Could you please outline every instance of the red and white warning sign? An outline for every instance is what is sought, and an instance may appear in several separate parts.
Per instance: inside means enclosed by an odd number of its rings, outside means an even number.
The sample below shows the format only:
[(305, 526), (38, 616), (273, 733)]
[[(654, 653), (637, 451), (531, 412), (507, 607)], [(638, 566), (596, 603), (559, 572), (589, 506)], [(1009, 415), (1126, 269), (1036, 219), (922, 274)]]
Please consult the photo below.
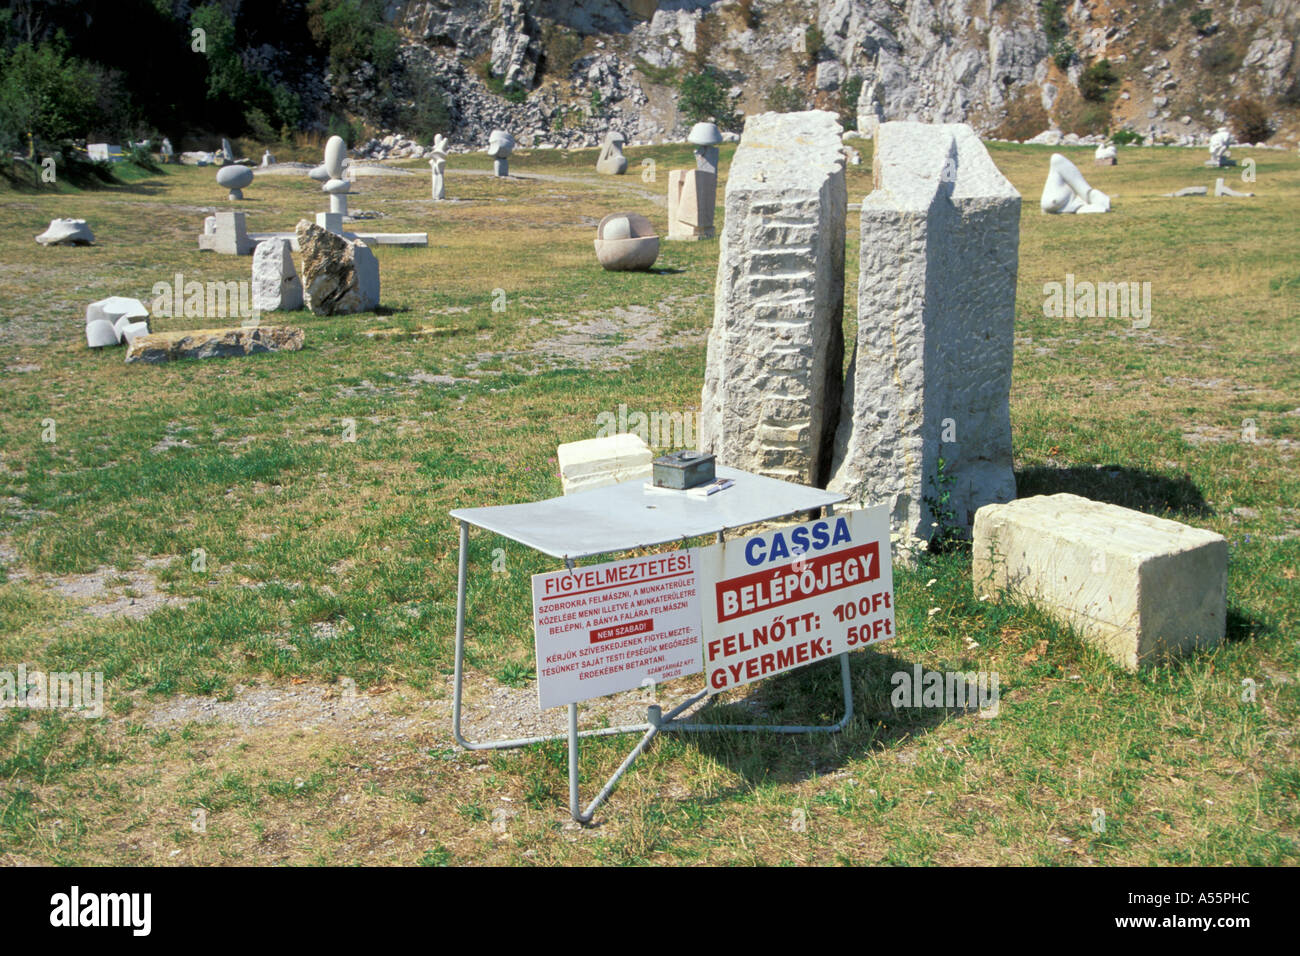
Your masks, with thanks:
[(704, 660), (709, 692), (716, 693), (894, 636), (893, 589), (887, 507), (879, 505), (712, 546), (699, 551)]
[(535, 575), (532, 579), (539, 707), (546, 709), (635, 688), (650, 682), (661, 682), (701, 671), (700, 609), (696, 578), (696, 554), (692, 549)]

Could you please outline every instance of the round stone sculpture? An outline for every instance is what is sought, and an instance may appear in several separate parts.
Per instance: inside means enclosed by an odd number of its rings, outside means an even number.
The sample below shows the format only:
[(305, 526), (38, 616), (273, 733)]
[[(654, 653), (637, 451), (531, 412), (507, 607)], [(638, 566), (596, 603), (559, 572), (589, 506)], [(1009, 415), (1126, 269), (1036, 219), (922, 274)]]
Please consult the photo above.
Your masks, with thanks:
[(714, 123), (706, 122), (695, 123), (688, 135), (688, 142), (697, 146), (716, 146), (722, 142), (723, 138), (719, 129)]
[(597, 257), (603, 268), (612, 271), (648, 270), (657, 259), (659, 248), (659, 238), (649, 220), (641, 214), (622, 212), (606, 215), (598, 226), (594, 244)]
[(253, 170), (249, 167), (237, 164), (222, 166), (218, 172), (216, 178), (218, 185), (228, 189), (229, 193), (228, 198), (232, 200), (243, 200), (242, 189), (252, 183), (254, 178)]

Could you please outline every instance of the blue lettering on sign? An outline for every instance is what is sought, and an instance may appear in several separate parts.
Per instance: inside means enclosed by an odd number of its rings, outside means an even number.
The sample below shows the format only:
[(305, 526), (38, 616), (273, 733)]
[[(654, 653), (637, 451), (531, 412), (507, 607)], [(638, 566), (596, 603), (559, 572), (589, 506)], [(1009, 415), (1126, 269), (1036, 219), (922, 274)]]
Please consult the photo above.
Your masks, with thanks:
[(827, 521), (818, 521), (810, 526), (800, 526), (790, 532), (788, 545), (785, 533), (778, 531), (773, 534), (769, 548), (764, 538), (758, 537), (746, 542), (745, 557), (748, 564), (754, 566), (791, 557), (791, 544), (795, 554), (802, 554), (852, 542), (846, 517), (837, 517), (832, 527)]

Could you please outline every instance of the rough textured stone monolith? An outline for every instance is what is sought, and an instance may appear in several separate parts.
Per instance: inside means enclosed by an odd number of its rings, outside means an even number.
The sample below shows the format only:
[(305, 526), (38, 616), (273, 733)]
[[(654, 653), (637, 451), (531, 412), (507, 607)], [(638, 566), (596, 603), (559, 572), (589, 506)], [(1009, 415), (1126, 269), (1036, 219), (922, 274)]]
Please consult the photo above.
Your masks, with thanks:
[(968, 535), (976, 510), (984, 504), (1008, 501), (1015, 496), (1009, 411), (1021, 199), (969, 126), (890, 122), (877, 128), (872, 191), (862, 203), (857, 342), (845, 386), (834, 448), (833, 476), (827, 486), (867, 505), (888, 503), (899, 549), (907, 553), (946, 529)]
[(252, 282), (253, 308), (259, 311), (292, 311), (303, 308), (303, 287), (294, 266), (291, 253), (291, 243), (286, 239), (276, 238), (260, 242), (255, 248), (252, 267)]
[(700, 449), (717, 454), (717, 463), (807, 485), (819, 485), (825, 480), (841, 391), (844, 242), (847, 201), (840, 126), (833, 112), (811, 111), (786, 114), (767, 113), (749, 117), (731, 166), (725, 194), (725, 222), (720, 243), (714, 319), (710, 334), (701, 410)]
[(316, 315), (341, 315), (373, 310), (378, 306), (380, 291), (379, 267), (375, 255), (363, 242), (350, 240), (326, 230), (303, 219), (297, 225), (296, 236), (303, 259), (302, 275), (305, 305)]

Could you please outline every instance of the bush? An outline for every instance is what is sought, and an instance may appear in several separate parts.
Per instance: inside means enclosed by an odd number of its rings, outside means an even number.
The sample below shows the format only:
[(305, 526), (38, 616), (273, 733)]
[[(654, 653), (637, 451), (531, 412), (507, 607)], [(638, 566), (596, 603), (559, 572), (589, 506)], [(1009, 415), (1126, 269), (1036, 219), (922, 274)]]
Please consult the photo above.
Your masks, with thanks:
[(97, 71), (88, 64), (73, 57), (65, 57), (60, 50), (49, 44), (37, 46), (22, 44), (0, 62), (0, 143), (7, 149), (33, 150), (47, 144), (84, 136), (89, 128), (101, 119), (96, 108)]
[(1052, 52), (1053, 60), (1061, 70), (1066, 70), (1077, 56), (1076, 51), (1071, 41), (1067, 39), (1063, 39), (1052, 48)]
[(854, 76), (847, 79), (840, 89), (840, 118), (843, 129), (847, 131), (857, 129), (857, 109), (864, 80), (859, 76)]
[(1212, 11), (1203, 8), (1194, 11), (1188, 16), (1188, 21), (1193, 28), (1202, 36), (1206, 35), (1212, 19)]
[(797, 88), (778, 85), (771, 88), (766, 97), (766, 105), (768, 110), (782, 113), (798, 112), (806, 109), (806, 99), (804, 93)]
[(549, 75), (560, 77), (568, 77), (572, 70), (574, 62), (583, 54), (583, 39), (577, 32), (552, 21), (548, 20), (543, 22), (540, 41), (541, 49), (538, 66), (538, 76)]
[(1141, 145), (1144, 141), (1144, 137), (1132, 130), (1128, 129), (1122, 129), (1117, 131), (1110, 136), (1111, 141), (1117, 146), (1132, 145), (1130, 144)]
[(809, 25), (804, 32), (806, 61), (809, 66), (815, 66), (826, 47), (823, 32), (815, 25)]
[(1108, 59), (1103, 58), (1089, 65), (1080, 76), (1079, 85), (1080, 94), (1086, 100), (1093, 102), (1106, 102), (1112, 88), (1119, 78)]
[(1267, 141), (1276, 131), (1269, 112), (1258, 100), (1251, 98), (1244, 98), (1235, 101), (1228, 107), (1228, 114), (1234, 138), (1241, 143), (1254, 143)]
[(1200, 62), (1204, 70), (1210, 73), (1227, 74), (1234, 72), (1240, 67), (1243, 57), (1226, 36), (1218, 36), (1204, 47), (1200, 58)]
[(689, 122), (713, 121), (723, 128), (734, 128), (736, 121), (727, 91), (726, 77), (715, 68), (707, 66), (704, 70), (684, 76), (679, 85), (678, 109)]
[(308, 28), (313, 38), (329, 54), (331, 69), (336, 73), (352, 73), (363, 63), (370, 63), (382, 74), (395, 64), (400, 41), (397, 31), (385, 24), (383, 0), (309, 0), (307, 7)]

